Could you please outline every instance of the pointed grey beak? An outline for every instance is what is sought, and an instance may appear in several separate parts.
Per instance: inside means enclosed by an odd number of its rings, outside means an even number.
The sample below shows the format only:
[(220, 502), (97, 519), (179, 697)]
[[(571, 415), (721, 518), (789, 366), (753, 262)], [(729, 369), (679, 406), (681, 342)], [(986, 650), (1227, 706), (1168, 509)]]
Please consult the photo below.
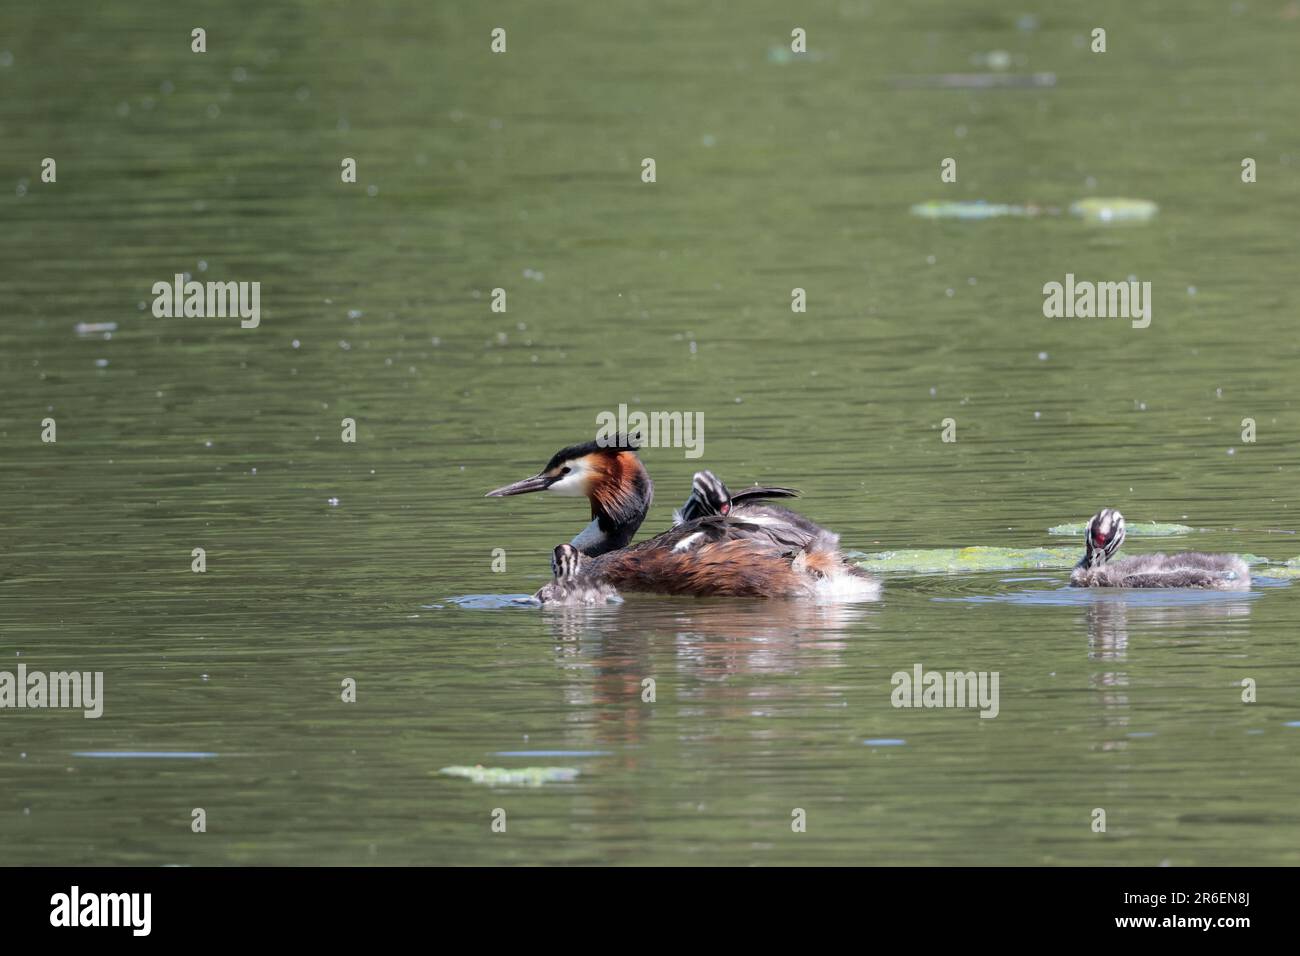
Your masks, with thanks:
[(551, 479), (543, 475), (539, 475), (523, 479), (507, 486), (488, 492), (484, 497), (504, 497), (545, 490), (551, 483)]

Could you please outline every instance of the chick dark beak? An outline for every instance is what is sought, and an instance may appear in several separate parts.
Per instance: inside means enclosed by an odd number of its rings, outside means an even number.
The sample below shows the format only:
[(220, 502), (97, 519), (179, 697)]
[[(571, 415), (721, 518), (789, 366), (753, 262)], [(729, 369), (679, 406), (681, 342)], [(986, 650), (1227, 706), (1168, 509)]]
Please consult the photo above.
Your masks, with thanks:
[(523, 479), (507, 486), (488, 492), (484, 497), (504, 497), (545, 490), (551, 483), (551, 479), (543, 475), (539, 475)]

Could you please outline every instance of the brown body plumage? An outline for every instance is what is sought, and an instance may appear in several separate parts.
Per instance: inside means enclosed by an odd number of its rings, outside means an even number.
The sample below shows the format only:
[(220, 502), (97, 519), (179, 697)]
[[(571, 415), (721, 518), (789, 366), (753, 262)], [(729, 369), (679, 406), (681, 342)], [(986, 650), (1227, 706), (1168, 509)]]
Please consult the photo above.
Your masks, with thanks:
[[(587, 561), (583, 572), (609, 582), (621, 590), (702, 596), (716, 595), (772, 597), (815, 597), (820, 589), (833, 590), (838, 576), (852, 578), (864, 590), (879, 587), (872, 577), (847, 561), (838, 551), (837, 536), (823, 530), (801, 542), (782, 541), (768, 534), (770, 526), (751, 524), (755, 509), (741, 506), (731, 515), (697, 519), (641, 543)], [(786, 509), (764, 508), (769, 514)]]

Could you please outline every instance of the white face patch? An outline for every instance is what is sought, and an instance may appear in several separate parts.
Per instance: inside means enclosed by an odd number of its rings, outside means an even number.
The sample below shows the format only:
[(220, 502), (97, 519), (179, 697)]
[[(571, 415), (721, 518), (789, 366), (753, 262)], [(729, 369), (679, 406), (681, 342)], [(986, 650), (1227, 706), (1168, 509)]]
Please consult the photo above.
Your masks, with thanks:
[(584, 459), (578, 459), (571, 461), (565, 462), (562, 467), (567, 467), (570, 471), (548, 487), (547, 491), (557, 495), (569, 497), (586, 497), (591, 473)]

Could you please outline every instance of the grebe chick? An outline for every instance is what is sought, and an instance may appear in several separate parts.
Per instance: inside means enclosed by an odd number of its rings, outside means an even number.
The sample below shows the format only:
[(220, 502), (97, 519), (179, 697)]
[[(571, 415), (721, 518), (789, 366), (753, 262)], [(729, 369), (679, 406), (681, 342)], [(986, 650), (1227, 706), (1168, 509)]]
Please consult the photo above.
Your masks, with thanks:
[(708, 471), (697, 474), (692, 493), (672, 529), (637, 545), (629, 543), (650, 508), (653, 486), (631, 444), (606, 444), (596, 441), (560, 450), (539, 474), (491, 492), (488, 496), (506, 496), (545, 490), (564, 495), (583, 495), (589, 499), (593, 520), (570, 544), (588, 558), (582, 562), (581, 577), (595, 579), (623, 591), (710, 596), (813, 597), (846, 600), (878, 597), (880, 583), (847, 560), (838, 549), (838, 536), (790, 510), (761, 502), (764, 497), (790, 497), (797, 493), (785, 488), (753, 488), (733, 495)]
[(1085, 529), (1085, 555), (1071, 573), (1070, 584), (1078, 587), (1160, 588), (1193, 588), (1227, 590), (1249, 590), (1251, 582), (1248, 564), (1236, 555), (1189, 552), (1166, 555), (1161, 553), (1133, 556), (1111, 562), (1110, 558), (1118, 551), (1125, 538), (1124, 518), (1117, 510), (1105, 508), (1092, 518)]
[(533, 596), (533, 600), (543, 604), (578, 606), (602, 605), (612, 602), (622, 602), (617, 590), (603, 581), (582, 574), (582, 555), (572, 544), (561, 544), (554, 549), (552, 559), (553, 580), (542, 587)]
[(681, 509), (674, 511), (674, 527), (710, 515), (727, 515), (734, 507), (748, 503), (752, 504), (764, 499), (786, 497), (798, 497), (800, 493), (794, 489), (776, 486), (763, 487), (755, 485), (734, 495), (711, 471), (699, 471), (693, 476), (692, 493)]

